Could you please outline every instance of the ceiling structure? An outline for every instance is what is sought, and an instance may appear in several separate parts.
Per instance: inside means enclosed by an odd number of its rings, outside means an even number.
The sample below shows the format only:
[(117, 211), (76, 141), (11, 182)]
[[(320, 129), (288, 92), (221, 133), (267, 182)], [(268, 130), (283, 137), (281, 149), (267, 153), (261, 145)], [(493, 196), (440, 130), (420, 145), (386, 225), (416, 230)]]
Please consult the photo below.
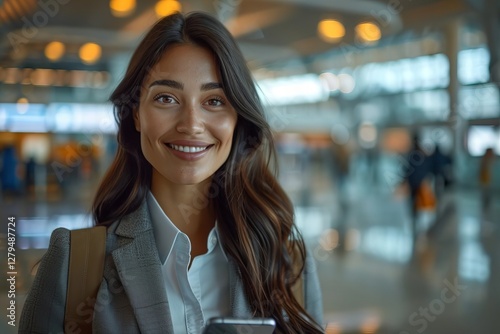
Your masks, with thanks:
[[(484, 14), (493, 12), (496, 18), (500, 17), (497, 0), (207, 0), (181, 1), (183, 13), (199, 9), (219, 16), (238, 40), (251, 68), (274, 68), (295, 63), (300, 64), (317, 56), (339, 48), (343, 44), (352, 45), (356, 43), (354, 33), (355, 25), (363, 21), (373, 21), (381, 28), (382, 42), (411, 30), (417, 31), (427, 25), (438, 25), (450, 18), (463, 17), (475, 13)], [(130, 16), (119, 18), (112, 15), (108, 0), (0, 0), (0, 67), (105, 70), (117, 55), (130, 54), (143, 34), (157, 19), (154, 9), (157, 0), (137, 0), (136, 8)], [(347, 33), (340, 43), (328, 43), (318, 36), (317, 27), (319, 20), (332, 17), (343, 22)], [(93, 42), (102, 46), (102, 58), (94, 65), (83, 64), (78, 57), (78, 48), (85, 42)], [(51, 62), (44, 55), (44, 47), (53, 40), (63, 42), (66, 46), (65, 56), (57, 62)], [(493, 46), (498, 50), (498, 44)]]

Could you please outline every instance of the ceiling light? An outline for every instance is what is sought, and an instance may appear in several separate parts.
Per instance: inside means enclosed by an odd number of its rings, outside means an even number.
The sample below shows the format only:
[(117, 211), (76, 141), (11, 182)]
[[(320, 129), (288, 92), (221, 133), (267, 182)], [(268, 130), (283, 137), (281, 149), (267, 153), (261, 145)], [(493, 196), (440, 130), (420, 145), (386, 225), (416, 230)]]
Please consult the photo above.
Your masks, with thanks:
[(381, 31), (379, 27), (375, 24), (370, 22), (365, 22), (358, 24), (355, 29), (357, 37), (361, 40), (361, 41), (370, 43), (373, 42), (380, 40), (381, 36)]
[(319, 22), (318, 27), (318, 32), (321, 38), (330, 43), (334, 43), (339, 41), (345, 34), (345, 29), (342, 23), (338, 21), (330, 19), (326, 19)]
[(162, 17), (167, 16), (176, 12), (180, 12), (182, 8), (181, 4), (178, 1), (174, 0), (161, 0), (156, 3), (155, 7), (155, 11), (158, 17)]
[(329, 72), (325, 72), (319, 75), (320, 78), (324, 83), (326, 87), (329, 91), (333, 92), (339, 89), (340, 87), (340, 81), (338, 77), (334, 74)]
[(19, 104), (25, 104), (29, 103), (28, 99), (24, 97), (22, 97), (18, 99), (17, 102)]
[(355, 80), (350, 74), (344, 73), (338, 75), (339, 84), (339, 88), (342, 93), (347, 94), (351, 93), (354, 90), (355, 86)]
[(65, 45), (62, 43), (57, 41), (53, 41), (48, 44), (45, 48), (45, 55), (49, 60), (53, 61), (57, 61), (61, 59), (65, 52)]
[(97, 44), (93, 43), (86, 43), (80, 48), (79, 53), (80, 58), (82, 62), (88, 65), (94, 64), (95, 63), (100, 59), (102, 52), (102, 51), (101, 47)]
[(134, 12), (136, 5), (136, 0), (111, 0), (110, 3), (110, 7), (112, 15), (116, 17), (124, 17), (128, 16)]

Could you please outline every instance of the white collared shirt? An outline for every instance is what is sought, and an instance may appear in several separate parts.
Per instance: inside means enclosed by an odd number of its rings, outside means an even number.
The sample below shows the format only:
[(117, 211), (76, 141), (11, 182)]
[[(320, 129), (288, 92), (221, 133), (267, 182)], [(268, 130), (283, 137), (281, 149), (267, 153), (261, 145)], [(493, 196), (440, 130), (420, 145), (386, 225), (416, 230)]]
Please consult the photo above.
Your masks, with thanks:
[(147, 201), (153, 227), (155, 239), (160, 258), (169, 304), (174, 333), (179, 334), (200, 334), (207, 320), (216, 316), (230, 316), (229, 265), (227, 258), (218, 239), (217, 226), (210, 231), (207, 242), (207, 253), (195, 257), (189, 269), (191, 246), (188, 236), (179, 230), (164, 213), (151, 192), (148, 192)]

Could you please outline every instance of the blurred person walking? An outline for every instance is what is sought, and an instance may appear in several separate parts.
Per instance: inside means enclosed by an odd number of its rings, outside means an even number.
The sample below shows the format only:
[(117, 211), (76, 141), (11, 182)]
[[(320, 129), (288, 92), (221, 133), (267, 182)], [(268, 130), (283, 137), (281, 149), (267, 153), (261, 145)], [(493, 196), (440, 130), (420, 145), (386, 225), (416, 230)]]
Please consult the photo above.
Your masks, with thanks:
[(16, 151), (15, 147), (12, 145), (8, 145), (10, 146), (5, 147), (1, 153), (0, 170), (0, 181), (2, 193), (5, 196), (15, 195), (19, 195), (22, 193), (21, 184), (21, 180), (19, 176), (19, 162)]
[(432, 164), (432, 172), (434, 176), (434, 186), (437, 199), (439, 200), (448, 187), (450, 187), (453, 182), (453, 168), (452, 164), (453, 162), (451, 156), (448, 154), (443, 153), (439, 145), (436, 145), (435, 149), (431, 156)]
[(339, 144), (336, 140), (332, 140), (330, 151), (331, 151), (333, 159), (333, 167), (334, 179), (337, 185), (337, 189), (339, 196), (345, 199), (346, 193), (346, 183), (349, 176), (350, 168), (350, 153), (348, 149), (346, 144)]
[(338, 249), (344, 252), (346, 246), (347, 220), (350, 207), (348, 189), (347, 185), (350, 171), (350, 165), (351, 155), (347, 144), (342, 144), (334, 139), (329, 149), (332, 158), (333, 182), (335, 183), (336, 187), (338, 202), (338, 213), (333, 215), (335, 221), (331, 223), (338, 230), (338, 243), (343, 246)]
[(36, 169), (37, 165), (34, 157), (29, 157), (25, 163), (25, 187), (27, 194), (31, 194), (35, 193), (36, 179)]
[(403, 168), (404, 181), (408, 187), (409, 191), (409, 196), (413, 242), (414, 247), (415, 249), (419, 235), (418, 221), (419, 223), (419, 214), (423, 211), (431, 211), (436, 209), (436, 200), (432, 186), (427, 177), (432, 173), (433, 163), (431, 158), (420, 145), (419, 138), (416, 134), (413, 139), (412, 147), (407, 156)]
[(482, 213), (483, 217), (486, 217), (490, 208), (492, 200), (492, 171), (495, 157), (494, 153), (493, 148), (486, 148), (485, 152), (480, 161), (479, 172), (479, 182), (481, 190), (481, 205)]

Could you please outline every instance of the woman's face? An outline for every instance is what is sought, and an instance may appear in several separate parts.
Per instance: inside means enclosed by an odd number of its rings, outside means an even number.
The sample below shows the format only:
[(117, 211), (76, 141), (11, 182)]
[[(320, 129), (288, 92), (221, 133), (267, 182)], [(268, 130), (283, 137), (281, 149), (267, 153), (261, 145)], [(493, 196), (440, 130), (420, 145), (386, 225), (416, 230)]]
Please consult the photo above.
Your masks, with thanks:
[(237, 122), (237, 114), (222, 90), (220, 77), (213, 54), (207, 49), (189, 44), (181, 44), (170, 47), (145, 78), (142, 89), (139, 109), (134, 112), (135, 129), (140, 132), (141, 146), (144, 156), (153, 167), (153, 182), (164, 182), (168, 184), (188, 185), (197, 184), (210, 180), (212, 176), (228, 158), (230, 152), (234, 130)]

